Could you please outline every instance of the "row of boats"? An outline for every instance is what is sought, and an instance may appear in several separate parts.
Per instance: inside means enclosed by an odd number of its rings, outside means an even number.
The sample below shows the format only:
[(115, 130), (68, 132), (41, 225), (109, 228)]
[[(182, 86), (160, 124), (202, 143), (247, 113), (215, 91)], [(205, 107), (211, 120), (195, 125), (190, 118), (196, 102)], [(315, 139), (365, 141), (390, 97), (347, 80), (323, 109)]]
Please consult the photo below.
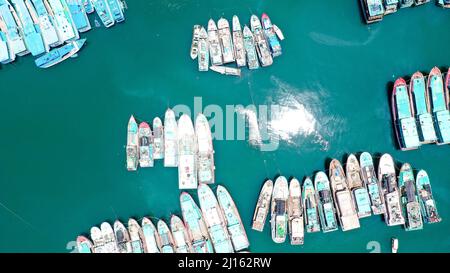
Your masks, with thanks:
[(413, 74), (408, 84), (403, 78), (399, 78), (395, 81), (391, 97), (391, 107), (395, 132), (398, 144), (401, 150), (410, 150), (419, 148), (422, 144), (435, 143), (441, 145), (450, 143), (450, 113), (449, 108), (450, 86), (450, 68), (444, 77), (438, 67), (434, 67), (426, 78), (420, 71)]
[(133, 116), (131, 116), (128, 123), (126, 152), (127, 160), (127, 170), (132, 171), (137, 170), (138, 166), (143, 167), (154, 167), (154, 160), (163, 159), (165, 167), (178, 167), (179, 181), (179, 189), (196, 189), (199, 183), (210, 184), (215, 182), (214, 152), (210, 127), (207, 118), (200, 112), (195, 119), (195, 130), (191, 119), (189, 115), (183, 113), (177, 122), (174, 111), (169, 108), (165, 113), (164, 120), (164, 125), (159, 117), (154, 118), (152, 126), (153, 130), (147, 122), (142, 122), (138, 124)]
[[(84, 39), (79, 40), (79, 34), (91, 30), (91, 25), (87, 14), (92, 13), (95, 11), (105, 27), (109, 27), (113, 26), (115, 22), (121, 22), (125, 20), (123, 11), (124, 7), (122, 0), (4, 0), (0, 0), (0, 63), (6, 64), (14, 61), (17, 56), (23, 56), (30, 53), (34, 56), (43, 56), (35, 62), (38, 67), (48, 67), (57, 63), (75, 54), (84, 43)], [(58, 47), (66, 43), (65, 47)], [(59, 48), (51, 50), (54, 46)]]
[[(283, 33), (277, 26), (272, 24), (270, 19), (266, 13), (262, 13), (261, 20), (255, 15), (252, 15), (250, 21), (250, 28), (246, 25), (242, 28), (238, 17), (235, 14), (232, 19), (232, 30), (230, 27), (228, 20), (224, 18), (220, 18), (217, 23), (211, 18), (208, 23), (207, 30), (202, 25), (194, 25), (193, 30), (193, 35), (190, 53), (192, 59), (198, 58), (198, 71), (205, 71), (212, 70), (222, 74), (240, 76), (240, 67), (248, 66), (249, 70), (272, 65), (274, 57), (280, 56), (282, 52), (280, 41), (284, 39)], [(223, 64), (233, 63), (236, 62), (237, 68), (224, 66)], [(211, 67), (208, 65), (211, 61)]]
[(295, 178), (291, 179), (289, 183), (285, 176), (279, 176), (273, 183), (270, 179), (264, 183), (257, 202), (253, 218), (252, 228), (257, 231), (263, 231), (268, 213), (271, 212), (271, 232), (273, 241), (277, 243), (284, 243), (288, 234), (292, 245), (302, 245), (304, 241), (304, 233), (321, 232), (330, 232), (338, 230), (339, 224), (344, 231), (360, 228), (360, 218), (368, 217), (372, 215), (384, 215), (385, 222), (389, 226), (403, 225), (407, 231), (423, 229), (423, 223), (436, 223), (441, 221), (433, 195), (428, 174), (423, 170), (419, 171), (415, 178), (412, 167), (407, 163), (403, 164), (397, 178), (394, 160), (389, 154), (383, 154), (379, 161), (377, 175), (372, 157), (369, 153), (365, 152), (359, 156), (359, 161), (354, 154), (349, 155), (344, 169), (340, 162), (336, 159), (331, 160), (328, 176), (325, 172), (320, 171), (315, 174), (314, 179), (306, 177), (302, 184)]
[[(360, 0), (365, 20), (367, 24), (368, 24), (380, 21), (384, 18), (385, 15), (392, 14), (398, 11), (399, 8), (406, 8), (414, 6), (419, 6), (430, 2), (430, 0)], [(450, 0), (436, 0), (436, 4), (445, 8), (450, 8)]]
[(99, 227), (95, 226), (90, 229), (90, 239), (84, 236), (78, 236), (77, 241), (78, 253), (214, 253), (229, 253), (245, 251), (250, 245), (237, 208), (231, 196), (225, 187), (218, 185), (216, 192), (216, 197), (208, 185), (201, 183), (197, 190), (200, 208), (195, 202), (190, 194), (183, 192), (180, 196), (180, 202), (183, 219), (175, 215), (171, 215), (170, 226), (160, 219), (155, 227), (150, 218), (144, 217), (141, 222), (141, 226), (135, 219), (128, 219), (128, 229), (117, 219), (112, 226), (107, 222), (103, 222)]

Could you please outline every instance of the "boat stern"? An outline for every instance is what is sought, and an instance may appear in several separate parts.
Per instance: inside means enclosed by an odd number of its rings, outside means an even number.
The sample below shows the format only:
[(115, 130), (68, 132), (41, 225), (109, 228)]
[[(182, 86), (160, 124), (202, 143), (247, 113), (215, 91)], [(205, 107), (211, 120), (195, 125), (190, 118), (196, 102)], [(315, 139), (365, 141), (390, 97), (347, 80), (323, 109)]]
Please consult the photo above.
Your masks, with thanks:
[(407, 117), (400, 120), (398, 125), (399, 127), (400, 134), (401, 140), (401, 146), (402, 144), (401, 150), (412, 150), (417, 149), (419, 148), (421, 144), (419, 138), (416, 122), (415, 118), (411, 117)]
[(439, 111), (435, 113), (435, 123), (437, 128), (436, 128), (438, 139), (438, 145), (449, 144), (450, 142), (450, 112), (447, 110), (442, 110), (444, 111)]
[(352, 214), (354, 215), (343, 216), (339, 219), (341, 220), (342, 231), (347, 231), (360, 228), (360, 226), (359, 219), (357, 214)]
[(433, 121), (432, 115), (429, 113), (425, 113), (418, 116), (419, 127), (420, 139), (423, 145), (424, 144), (434, 143), (437, 141), (437, 137), (434, 126)]

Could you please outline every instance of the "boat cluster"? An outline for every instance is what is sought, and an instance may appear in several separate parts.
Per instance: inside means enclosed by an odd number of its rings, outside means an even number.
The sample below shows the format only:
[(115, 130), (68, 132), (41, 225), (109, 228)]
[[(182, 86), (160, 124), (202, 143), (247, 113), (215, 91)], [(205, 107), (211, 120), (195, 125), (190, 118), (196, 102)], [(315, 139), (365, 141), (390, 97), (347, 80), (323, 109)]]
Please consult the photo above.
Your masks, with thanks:
[(90, 233), (91, 240), (84, 236), (78, 236), (77, 241), (78, 252), (83, 253), (214, 253), (230, 253), (246, 250), (250, 245), (237, 208), (231, 196), (224, 186), (218, 185), (215, 196), (209, 185), (200, 184), (197, 191), (200, 205), (200, 209), (189, 193), (183, 192), (180, 196), (180, 203), (183, 219), (173, 214), (170, 220), (170, 228), (163, 220), (159, 220), (156, 227), (149, 218), (145, 217), (141, 220), (141, 225), (134, 219), (128, 219), (128, 230), (119, 220), (115, 221), (113, 227), (107, 222), (103, 222), (99, 228), (95, 226), (91, 228)]
[(153, 131), (147, 122), (142, 122), (138, 125), (133, 115), (128, 122), (126, 153), (127, 161), (127, 170), (132, 171), (137, 170), (138, 166), (143, 167), (154, 167), (154, 160), (163, 159), (165, 167), (178, 167), (179, 181), (179, 189), (196, 189), (199, 183), (212, 184), (215, 182), (214, 167), (214, 152), (210, 127), (207, 118), (200, 112), (195, 119), (195, 131), (190, 115), (182, 114), (177, 123), (174, 111), (169, 109), (165, 112), (164, 125), (159, 117), (153, 118)]
[(338, 230), (339, 224), (344, 232), (360, 227), (360, 218), (376, 215), (384, 215), (384, 220), (388, 226), (404, 225), (406, 231), (423, 229), (423, 223), (436, 223), (441, 221), (432, 192), (429, 178), (425, 170), (420, 170), (414, 178), (413, 170), (408, 162), (403, 164), (397, 177), (394, 160), (389, 154), (385, 154), (380, 158), (377, 175), (372, 157), (369, 153), (365, 152), (359, 156), (359, 162), (356, 156), (352, 154), (348, 156), (345, 167), (345, 173), (341, 164), (337, 159), (333, 159), (330, 164), (328, 176), (325, 172), (320, 171), (315, 174), (314, 181), (310, 177), (305, 178), (302, 185), (296, 178), (292, 178), (289, 184), (285, 176), (279, 176), (274, 183), (269, 179), (265, 182), (259, 196), (253, 218), (252, 229), (259, 231), (263, 231), (270, 205), (271, 217), (271, 230), (273, 242), (283, 243), (288, 233), (292, 245), (303, 245), (305, 229), (308, 233), (324, 231), (324, 233)]
[[(121, 0), (6, 0), (0, 0), (0, 62), (4, 64), (13, 62), (17, 56), (23, 56), (30, 53), (34, 56), (42, 56), (35, 61), (38, 67), (46, 68), (60, 62), (77, 53), (86, 40), (80, 39), (79, 33), (86, 32), (92, 28), (87, 14), (96, 11), (105, 27), (111, 27), (116, 22), (121, 22), (125, 20), (123, 12), (124, 5)], [(66, 45), (58, 47), (66, 43)]]
[(450, 86), (450, 68), (445, 76), (441, 74), (440, 68), (434, 67), (431, 71), (429, 75), (425, 77), (420, 71), (413, 74), (408, 84), (402, 77), (395, 81), (391, 97), (391, 107), (395, 132), (398, 144), (402, 150), (410, 150), (419, 148), (422, 144), (435, 143), (441, 145), (450, 143), (450, 113), (449, 108)]
[[(272, 24), (270, 18), (264, 13), (261, 17), (261, 21), (256, 15), (252, 15), (250, 21), (250, 29), (246, 24), (242, 30), (238, 16), (234, 15), (232, 19), (232, 32), (228, 20), (224, 18), (220, 18), (217, 23), (211, 18), (208, 23), (207, 30), (201, 25), (194, 25), (193, 30), (193, 35), (190, 55), (192, 59), (198, 58), (198, 67), (199, 71), (208, 71), (209, 69), (222, 74), (240, 76), (241, 72), (240, 68), (247, 65), (249, 69), (255, 69), (272, 65), (274, 57), (280, 56), (282, 53), (280, 41), (284, 39), (282, 32), (277, 26)], [(223, 66), (223, 64), (233, 63), (236, 62), (237, 68), (233, 67)], [(212, 66), (208, 66), (210, 61)]]
[[(380, 21), (387, 15), (392, 14), (397, 12), (399, 8), (406, 8), (414, 6), (419, 6), (430, 2), (430, 0), (360, 0), (362, 8), (366, 23), (368, 24)], [(450, 8), (450, 0), (436, 0), (436, 4), (445, 8)]]

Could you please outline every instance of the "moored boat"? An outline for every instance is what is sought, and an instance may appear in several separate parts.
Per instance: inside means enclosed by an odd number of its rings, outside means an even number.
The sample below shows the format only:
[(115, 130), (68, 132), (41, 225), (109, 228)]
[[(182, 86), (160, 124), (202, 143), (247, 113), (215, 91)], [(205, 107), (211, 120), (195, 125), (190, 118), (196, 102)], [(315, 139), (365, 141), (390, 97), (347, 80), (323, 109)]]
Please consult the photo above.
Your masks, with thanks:
[(190, 52), (190, 56), (192, 59), (196, 59), (198, 55), (199, 47), (200, 33), (202, 26), (198, 25), (194, 25), (193, 28), (193, 35), (192, 39)]
[(246, 232), (237, 208), (231, 196), (225, 187), (219, 185), (217, 188), (216, 193), (219, 204), (224, 214), (228, 231), (230, 235), (234, 250), (236, 251), (241, 251), (248, 248), (250, 245)]
[(91, 1), (92, 0), (81, 0), (81, 2), (83, 5), (85, 9), (86, 13), (88, 13), (89, 14), (94, 12), (94, 7)]
[(267, 216), (269, 212), (269, 208), (272, 196), (273, 190), (273, 184), (272, 180), (266, 180), (260, 192), (255, 209), (255, 210), (252, 222), (252, 229), (258, 231), (262, 232), (264, 228)]
[(178, 120), (177, 136), (178, 140), (178, 167), (179, 189), (196, 189), (198, 185), (197, 179), (196, 160), (196, 153), (197, 149), (196, 144), (196, 138), (191, 118), (188, 115), (184, 114)]
[(284, 176), (279, 176), (276, 180), (273, 188), (273, 192), (271, 204), (271, 228), (272, 240), (276, 243), (282, 243), (285, 241), (287, 233), (287, 224), (288, 220), (287, 213), (287, 201), (289, 196), (289, 192), (288, 183)]
[(252, 15), (251, 18), (251, 29), (253, 32), (254, 37), (255, 41), (255, 45), (261, 65), (263, 67), (272, 65), (273, 61), (272, 54), (271, 54), (269, 46), (266, 39), (259, 19), (256, 15)]
[(124, 225), (118, 220), (116, 220), (113, 227), (117, 243), (117, 248), (119, 253), (131, 253), (132, 251), (130, 240), (130, 237), (128, 232)]
[(354, 203), (351, 192), (348, 187), (345, 174), (341, 164), (337, 159), (333, 159), (330, 164), (329, 173), (329, 177), (334, 199), (337, 217), (338, 217), (342, 230), (346, 231), (359, 228), (360, 227), (359, 218), (357, 213), (356, 206)]
[(77, 29), (74, 23), (69, 10), (65, 1), (66, 0), (44, 0), (44, 4), (49, 12), (50, 16), (54, 18), (55, 27), (59, 38), (59, 42), (63, 43), (67, 41), (75, 40), (79, 39), (79, 34)]
[(130, 241), (132, 253), (147, 253), (145, 239), (143, 233), (143, 232), (139, 224), (135, 219), (131, 218), (128, 221), (128, 229), (130, 237)]
[(224, 75), (240, 76), (241, 75), (241, 71), (239, 68), (235, 68), (223, 66), (218, 66), (214, 65), (210, 67), (211, 70)]
[(213, 19), (210, 19), (208, 23), (208, 28), (207, 26), (208, 34), (209, 52), (209, 56), (211, 60), (211, 64), (214, 65), (219, 65), (223, 64), (222, 52), (221, 45), (218, 34), (218, 32), (216, 24)]
[(26, 4), (32, 18), (35, 23), (39, 25), (40, 32), (42, 36), (45, 48), (48, 53), (51, 47), (59, 45), (60, 43), (53, 19), (49, 14), (42, 0), (25, 0), (25, 4)]
[(175, 252), (178, 253), (188, 253), (192, 252), (192, 249), (191, 240), (188, 233), (186, 228), (182, 220), (177, 216), (176, 215), (172, 215), (170, 222), (171, 231), (173, 236)]
[(398, 144), (401, 150), (411, 150), (416, 149), (420, 146), (420, 142), (417, 129), (416, 121), (414, 117), (414, 111), (405, 80), (402, 78), (400, 78), (395, 81), (392, 93), (391, 100), (392, 114), (393, 118), (394, 128)]
[(159, 220), (157, 225), (158, 233), (160, 237), (161, 241), (161, 253), (175, 253), (175, 247), (174, 249), (175, 244), (173, 238), (173, 236), (169, 228), (166, 223), (162, 220)]
[(97, 14), (102, 22), (104, 26), (108, 28), (113, 26), (115, 21), (113, 16), (112, 15), (110, 8), (106, 1), (107, 0), (92, 0), (92, 3), (94, 7)]
[(144, 217), (141, 224), (142, 230), (143, 235), (145, 243), (145, 247), (147, 251), (147, 253), (160, 253), (160, 249), (161, 245), (159, 236), (158, 232), (156, 228), (150, 219), (146, 217)]
[(178, 157), (177, 134), (177, 124), (174, 111), (169, 108), (166, 110), (164, 120), (164, 167), (178, 167)]
[(183, 217), (191, 242), (193, 248), (193, 252), (198, 253), (213, 253), (213, 247), (211, 241), (209, 237), (208, 230), (204, 221), (201, 211), (197, 205), (189, 194), (183, 191), (180, 196), (180, 204)]
[(415, 4), (415, 6), (417, 6), (428, 3), (429, 2), (431, 1), (429, 0), (414, 0)]
[[(22, 32), (25, 43), (27, 48), (33, 56), (37, 56), (47, 51), (46, 50), (41, 34), (39, 26), (33, 21), (31, 16), (25, 4), (24, 0), (10, 0), (15, 9), (17, 15), (19, 19)], [(11, 11), (13, 14), (14, 16), (14, 11)]]
[(153, 138), (151, 129), (147, 122), (141, 122), (139, 125), (138, 133), (139, 141), (139, 166), (142, 167), (153, 167), (154, 163), (153, 156)]
[(400, 0), (399, 3), (400, 8), (406, 8), (410, 7), (414, 4), (414, 0)]
[(264, 33), (266, 37), (273, 57), (281, 56), (282, 52), (281, 45), (275, 32), (272, 24), (270, 19), (266, 13), (263, 13), (261, 19), (262, 26), (264, 30)]
[(417, 121), (419, 125), (419, 135), (421, 143), (425, 144), (429, 143), (433, 143), (437, 141), (437, 138), (433, 122), (433, 118), (431, 114), (431, 106), (429, 96), (429, 94), (426, 89), (427, 88), (423, 74), (421, 72), (417, 72), (413, 74), (410, 83), (410, 89), (409, 87), (410, 96), (414, 102), (414, 111)]
[(218, 21), (217, 25), (218, 29), (218, 35), (222, 51), (223, 63), (230, 63), (235, 61), (234, 50), (231, 33), (230, 31), (229, 22), (224, 18), (220, 18)]
[(371, 202), (371, 208), (374, 215), (386, 214), (386, 207), (384, 199), (384, 196), (382, 188), (381, 183), (377, 178), (376, 174), (373, 160), (371, 155), (367, 152), (363, 152), (360, 156), (361, 176), (363, 180), (367, 187)]
[(382, 0), (361, 0), (362, 9), (366, 23), (368, 24), (380, 21), (382, 20), (385, 13), (385, 8), (383, 4)]
[(0, 11), (0, 63), (5, 64), (9, 63), (14, 61), (16, 57), (13, 46), (13, 42), (11, 41), (7, 27), (1, 16), (1, 9)]
[(279, 40), (283, 41), (285, 38), (283, 33), (279, 27), (277, 25), (273, 24), (273, 28)]
[(398, 251), (399, 243), (397, 238), (392, 238), (391, 241), (391, 253), (397, 253)]
[(198, 182), (201, 183), (211, 184), (215, 182), (215, 176), (214, 172), (215, 168), (214, 161), (214, 152), (211, 132), (209, 124), (207, 118), (201, 113), (199, 113), (196, 118), (195, 123), (195, 132), (197, 139), (197, 167), (198, 175), (197, 173)]
[(338, 222), (337, 222), (335, 209), (333, 203), (333, 199), (329, 180), (327, 176), (324, 172), (321, 171), (316, 173), (314, 180), (316, 195), (317, 193), (318, 208), (320, 219), (321, 226), (324, 233), (335, 231), (338, 229)]
[(437, 4), (442, 7), (445, 8), (450, 8), (450, 0), (437, 0)]
[(201, 71), (208, 71), (209, 67), (209, 61), (210, 57), (209, 56), (209, 52), (208, 35), (204, 27), (201, 27), (199, 36), (198, 47), (198, 54), (197, 52), (198, 58), (198, 70)]
[(315, 189), (312, 180), (308, 177), (306, 177), (303, 183), (302, 188), (303, 186), (302, 193), (302, 201), (304, 210), (306, 231), (309, 233), (320, 232), (320, 222), (319, 218), (318, 205)]
[(397, 183), (395, 168), (394, 162), (392, 157), (388, 154), (384, 154), (380, 159), (378, 169), (378, 180), (382, 183), (384, 197), (386, 204), (386, 212), (384, 215), (385, 221), (388, 226), (403, 225), (405, 222), (404, 215), (403, 217), (400, 201), (400, 194)]
[(122, 22), (126, 19), (125, 18), (123, 11), (123, 5), (121, 1), (122, 0), (107, 0), (107, 3), (111, 12), (111, 14), (117, 24), (118, 23)]
[(243, 34), (240, 22), (239, 23), (239, 19), (235, 14), (232, 19), (232, 28), (233, 32), (232, 34), (233, 38), (234, 50), (234, 54), (236, 59), (236, 63), (238, 67), (241, 67), (246, 65), (246, 54), (244, 46), (244, 41)]
[(288, 224), (290, 240), (291, 245), (304, 245), (304, 221), (302, 201), (301, 190), (301, 186), (299, 181), (295, 178), (292, 178), (289, 185), (288, 212)]
[(201, 209), (212, 243), (214, 247), (215, 252), (220, 253), (233, 253), (234, 251), (230, 236), (227, 229), (226, 222), (225, 218), (216, 198), (210, 188), (207, 184), (199, 184), (197, 192)]
[(65, 0), (67, 4), (69, 10), (74, 23), (77, 29), (80, 33), (89, 31), (91, 29), (91, 25), (84, 7), (83, 3), (79, 0)]
[(93, 253), (93, 245), (91, 241), (87, 238), (84, 236), (78, 236), (76, 241), (77, 245), (77, 249), (78, 253)]
[(93, 244), (93, 253), (106, 253), (105, 244), (105, 243), (101, 229), (96, 226), (95, 226), (90, 229), (90, 236), (92, 240)]
[(416, 180), (416, 188), (419, 199), (420, 204), (423, 218), (425, 223), (429, 224), (433, 223), (437, 223), (441, 221), (441, 218), (438, 213), (435, 199), (434, 199), (429, 177), (425, 170), (420, 170), (417, 175)]
[(432, 104), (432, 110), (435, 121), (435, 127), (438, 139), (437, 144), (439, 145), (446, 144), (450, 143), (450, 124), (449, 99), (449, 94), (444, 93), (444, 86), (441, 72), (438, 67), (434, 67), (431, 71), (428, 77), (427, 86), (430, 93), (431, 100)]
[(255, 69), (259, 68), (259, 64), (257, 52), (256, 53), (255, 40), (253, 34), (248, 26), (244, 26), (243, 34), (244, 42), (244, 46), (246, 54), (246, 57), (249, 69)]
[(109, 223), (107, 222), (103, 222), (100, 227), (104, 242), (104, 252), (107, 253), (116, 253), (118, 252), (117, 248), (117, 244), (115, 236), (113, 229)]
[(447, 100), (448, 110), (450, 110), (450, 66), (446, 74), (445, 81), (445, 87), (444, 87)]
[(371, 216), (371, 207), (370, 198), (365, 184), (361, 177), (361, 169), (358, 160), (354, 154), (350, 154), (347, 160), (346, 165), (346, 171), (347, 183), (349, 188), (353, 195), (355, 202), (359, 218), (362, 218)]
[(4, 64), (12, 61), (10, 58), (10, 52), (8, 48), (8, 42), (5, 34), (1, 31), (0, 32), (0, 62)]
[(1, 30), (5, 33), (8, 43), (11, 48), (14, 55), (23, 56), (29, 53), (28, 49), (26, 48), (25, 43), (22, 36), (21, 30), (18, 25), (11, 11), (12, 7), (11, 7), (10, 3), (5, 0), (0, 0), (0, 16)]
[(405, 216), (405, 222), (404, 226), (406, 231), (419, 230), (423, 228), (423, 223), (422, 219), (421, 210), (416, 191), (415, 182), (413, 171), (409, 163), (404, 163), (400, 169), (399, 180), (399, 186), (401, 198), (402, 209)]
[(385, 10), (385, 15), (391, 14), (397, 12), (399, 4), (399, 0), (383, 0), (383, 2)]
[(138, 126), (134, 116), (131, 116), (128, 123), (127, 132), (127, 144), (126, 148), (127, 162), (127, 170), (132, 171), (138, 170), (137, 169), (139, 158), (138, 149), (139, 143)]
[(153, 137), (154, 135), (153, 141), (154, 147), (153, 152), (153, 156), (154, 160), (161, 159), (163, 159), (164, 155), (164, 129), (163, 124), (160, 118), (156, 116), (153, 120)]
[(73, 41), (58, 48), (53, 49), (49, 52), (41, 56), (35, 60), (35, 64), (40, 68), (48, 68), (60, 63), (68, 58), (73, 56), (78, 53), (85, 43), (87, 39), (82, 39)]

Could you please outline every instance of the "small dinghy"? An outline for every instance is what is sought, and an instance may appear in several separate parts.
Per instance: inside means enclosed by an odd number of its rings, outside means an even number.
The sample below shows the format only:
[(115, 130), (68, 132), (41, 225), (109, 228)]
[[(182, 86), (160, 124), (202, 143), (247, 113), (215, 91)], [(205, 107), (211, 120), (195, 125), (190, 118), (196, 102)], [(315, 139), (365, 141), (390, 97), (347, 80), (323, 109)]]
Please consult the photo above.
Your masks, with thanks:
[(237, 68), (228, 67), (224, 66), (218, 66), (214, 65), (210, 67), (211, 70), (224, 75), (241, 76), (241, 69)]

